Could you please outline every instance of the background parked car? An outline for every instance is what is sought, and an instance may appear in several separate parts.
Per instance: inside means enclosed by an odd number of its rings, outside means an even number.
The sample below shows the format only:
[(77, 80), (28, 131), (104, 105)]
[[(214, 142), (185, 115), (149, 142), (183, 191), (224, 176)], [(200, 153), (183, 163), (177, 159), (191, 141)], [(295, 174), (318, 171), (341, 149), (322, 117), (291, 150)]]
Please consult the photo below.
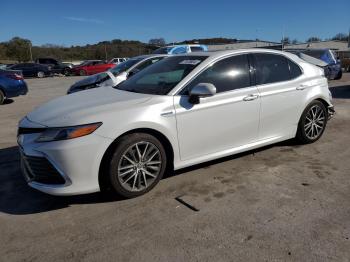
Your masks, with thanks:
[(52, 72), (55, 73), (67, 75), (69, 74), (70, 70), (73, 66), (72, 64), (67, 63), (63, 63), (53, 58), (37, 58), (34, 63), (43, 64), (51, 67)]
[(125, 80), (132, 75), (140, 71), (148, 66), (153, 64), (168, 56), (169, 55), (145, 55), (132, 58), (120, 64), (105, 72), (98, 74), (93, 75), (79, 81), (72, 85), (67, 92), (67, 94), (73, 93), (84, 90), (104, 86), (112, 85), (116, 85), (121, 82)]
[(71, 74), (76, 75), (84, 76), (87, 75), (92, 75), (98, 73), (100, 73), (106, 71), (111, 68), (115, 66), (115, 64), (109, 63), (104, 62), (106, 61), (100, 60), (89, 60), (85, 61), (81, 64), (73, 67), (70, 71)]
[(194, 52), (208, 51), (208, 50), (207, 46), (203, 45), (195, 44), (191, 44), (189, 45), (174, 45), (170, 46), (162, 47), (154, 51), (153, 54), (178, 54)]
[(328, 72), (325, 72), (328, 74), (328, 78), (336, 80), (341, 79), (342, 75), (341, 62), (337, 56), (332, 50), (328, 49), (308, 49), (301, 52), (303, 53), (321, 60), (327, 63), (327, 68)]
[(7, 70), (0, 70), (0, 106), (4, 102), (6, 98), (10, 98), (22, 95), (25, 95), (28, 91), (27, 85), (26, 84), (23, 78), (21, 71)]
[(126, 58), (112, 58), (109, 62), (109, 63), (118, 64), (119, 64), (126, 61), (128, 59)]
[(341, 66), (345, 71), (346, 72), (350, 72), (350, 52), (339, 52), (339, 54), (341, 61)]
[(51, 66), (50, 68), (50, 66), (34, 63), (20, 63), (8, 67), (8, 69), (15, 70), (21, 70), (24, 77), (37, 77), (42, 78), (46, 76), (52, 76)]

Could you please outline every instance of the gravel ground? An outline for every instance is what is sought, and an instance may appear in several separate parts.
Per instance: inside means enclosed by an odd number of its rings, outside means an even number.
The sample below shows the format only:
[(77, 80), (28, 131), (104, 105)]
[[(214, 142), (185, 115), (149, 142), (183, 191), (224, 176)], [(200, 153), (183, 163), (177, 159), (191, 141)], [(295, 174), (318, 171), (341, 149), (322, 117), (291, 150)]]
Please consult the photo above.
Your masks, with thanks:
[[(257, 150), (207, 163), (170, 174), (150, 194), (131, 200), (111, 200), (98, 193), (71, 197), (55, 197), (43, 194), (28, 187), (20, 174), (16, 141), (16, 126), (21, 117), (38, 105), (50, 99), (64, 94), (70, 85), (81, 77), (59, 77), (43, 79), (28, 79), (30, 94), (9, 101), (0, 108), (0, 257), (7, 261), (209, 261), (350, 261), (350, 74), (345, 74), (342, 80), (331, 82), (336, 114), (328, 126), (322, 138), (316, 143), (304, 146), (296, 145), (289, 141)], [(178, 196), (198, 209), (194, 211), (177, 201)]]

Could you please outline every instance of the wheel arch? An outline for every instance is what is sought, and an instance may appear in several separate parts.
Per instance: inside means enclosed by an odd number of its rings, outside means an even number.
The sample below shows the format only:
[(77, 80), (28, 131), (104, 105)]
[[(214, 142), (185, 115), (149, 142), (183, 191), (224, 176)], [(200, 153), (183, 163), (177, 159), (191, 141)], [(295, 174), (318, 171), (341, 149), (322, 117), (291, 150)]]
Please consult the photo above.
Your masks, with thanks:
[(170, 141), (164, 134), (157, 130), (152, 128), (136, 128), (123, 133), (116, 138), (108, 147), (104, 154), (100, 163), (98, 175), (98, 179), (101, 190), (105, 188), (108, 188), (109, 184), (105, 176), (103, 175), (106, 171), (108, 167), (108, 164), (117, 145), (119, 140), (126, 135), (137, 133), (145, 133), (153, 136), (158, 139), (163, 145), (166, 152), (167, 158), (168, 159), (167, 164), (166, 171), (170, 171), (174, 169), (174, 149)]

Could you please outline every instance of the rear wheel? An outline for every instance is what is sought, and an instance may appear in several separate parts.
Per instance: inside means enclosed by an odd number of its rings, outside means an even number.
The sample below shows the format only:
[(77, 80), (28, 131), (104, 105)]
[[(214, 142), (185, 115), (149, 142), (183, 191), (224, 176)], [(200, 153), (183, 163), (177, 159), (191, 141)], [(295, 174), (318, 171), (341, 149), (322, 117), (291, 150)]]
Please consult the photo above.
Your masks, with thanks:
[(110, 162), (108, 176), (109, 174), (109, 180), (115, 192), (123, 197), (130, 198), (139, 196), (151, 190), (159, 181), (165, 172), (167, 163), (167, 159), (165, 150), (160, 141), (151, 135), (143, 133), (137, 133), (128, 135), (121, 138)]
[(327, 123), (328, 115), (326, 108), (322, 102), (316, 100), (309, 104), (303, 113), (299, 121), (297, 134), (296, 137), (299, 142), (307, 144), (308, 143), (312, 143), (318, 140), (322, 135), (325, 129)]
[(63, 74), (66, 76), (69, 76), (70, 74), (70, 72), (68, 68), (66, 68), (63, 70)]
[(0, 90), (0, 105), (2, 105), (3, 104), (5, 100), (5, 96), (3, 92)]
[(42, 78), (45, 77), (45, 73), (43, 71), (39, 71), (38, 73), (37, 71), (37, 76), (38, 78)]

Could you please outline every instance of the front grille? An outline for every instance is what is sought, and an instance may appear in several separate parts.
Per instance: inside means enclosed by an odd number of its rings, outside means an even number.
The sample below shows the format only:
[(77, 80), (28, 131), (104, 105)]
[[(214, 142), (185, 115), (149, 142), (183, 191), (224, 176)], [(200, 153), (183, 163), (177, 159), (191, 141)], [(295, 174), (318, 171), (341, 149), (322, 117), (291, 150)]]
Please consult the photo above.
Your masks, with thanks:
[(36, 182), (44, 184), (64, 184), (65, 182), (64, 178), (60, 175), (56, 168), (45, 158), (41, 157), (33, 157), (23, 156), (24, 164), (28, 178), (28, 180), (32, 182)]
[(40, 133), (45, 131), (47, 129), (45, 128), (29, 128), (19, 127), (18, 129), (17, 136), (21, 135), (22, 134), (27, 134)]

